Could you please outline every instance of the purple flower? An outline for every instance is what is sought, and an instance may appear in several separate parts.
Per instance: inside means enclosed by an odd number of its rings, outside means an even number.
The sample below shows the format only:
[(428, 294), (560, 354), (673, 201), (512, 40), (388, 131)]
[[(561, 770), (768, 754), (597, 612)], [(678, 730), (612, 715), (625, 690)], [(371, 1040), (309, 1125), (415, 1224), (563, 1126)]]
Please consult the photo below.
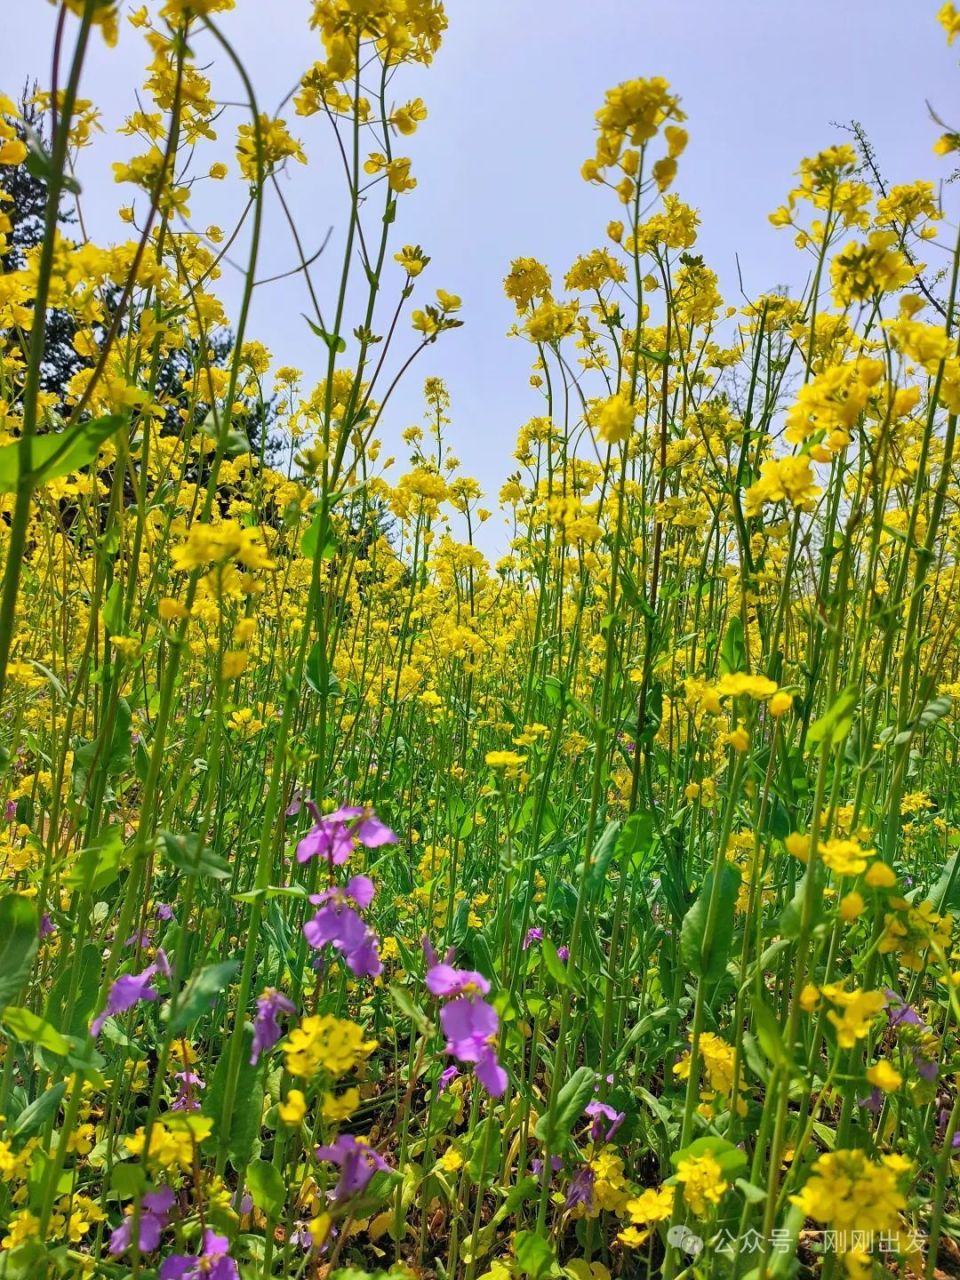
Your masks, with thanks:
[(884, 994), (887, 999), (887, 1015), (890, 1026), (896, 1026), (904, 1024), (916, 1026), (923, 1026), (922, 1020), (914, 1009), (908, 1004), (903, 1001), (899, 994), (892, 990), (886, 990)]
[(930, 1083), (937, 1080), (939, 1072), (939, 1068), (936, 1061), (929, 1060), (919, 1053), (915, 1051), (913, 1055), (913, 1062), (919, 1076)]
[(257, 1001), (257, 1012), (254, 1024), (252, 1050), (250, 1064), (256, 1066), (262, 1053), (268, 1051), (284, 1034), (277, 1020), (278, 1013), (283, 1012), (290, 1014), (295, 1013), (295, 1005), (280, 992), (272, 988), (266, 988)]
[[(141, 1204), (138, 1237), (138, 1247), (141, 1252), (151, 1252), (158, 1247), (162, 1230), (166, 1227), (170, 1211), (175, 1201), (174, 1191), (168, 1187), (163, 1187), (158, 1190), (144, 1195)], [(132, 1241), (133, 1215), (132, 1212), (111, 1235), (108, 1245), (109, 1252), (115, 1256), (122, 1254), (130, 1247)]]
[(395, 833), (378, 818), (372, 809), (355, 806), (344, 806), (327, 815), (321, 816), (312, 801), (308, 803), (316, 823), (297, 846), (297, 860), (304, 863), (314, 857), (323, 857), (332, 865), (341, 865), (350, 858), (355, 840), (367, 848), (376, 848), (388, 843), (396, 843), (398, 839)]
[(572, 1180), (565, 1199), (565, 1209), (570, 1210), (579, 1205), (583, 1205), (587, 1212), (592, 1211), (595, 1176), (593, 1168), (589, 1165), (584, 1165), (576, 1174)]
[(156, 961), (138, 974), (123, 975), (114, 982), (108, 995), (106, 1008), (90, 1024), (90, 1032), (94, 1039), (98, 1037), (107, 1018), (128, 1010), (141, 1001), (153, 1001), (159, 998), (159, 994), (150, 984), (154, 976), (158, 973), (170, 978), (170, 968), (164, 952), (158, 948)]
[[(532, 1173), (537, 1177), (541, 1177), (544, 1172), (544, 1164), (543, 1160), (539, 1158), (535, 1158), (531, 1163)], [(559, 1156), (555, 1155), (551, 1156), (550, 1163), (551, 1174), (559, 1171), (563, 1166), (563, 1159)]]
[(17, 807), (16, 803), (13, 799), (9, 799), (6, 803), (4, 811), (4, 816), (5, 820), (12, 822), (16, 821), (17, 811)]
[[(584, 1113), (592, 1118), (592, 1123), (590, 1133), (591, 1140), (595, 1142), (599, 1141), (610, 1142), (625, 1119), (625, 1113), (617, 1111), (610, 1106), (599, 1101), (593, 1101), (586, 1106)], [(611, 1121), (608, 1128), (604, 1123), (604, 1119)]]
[(229, 1239), (208, 1229), (204, 1233), (202, 1255), (172, 1255), (161, 1264), (158, 1275), (160, 1280), (241, 1280), (236, 1262), (229, 1255)]
[(376, 1172), (390, 1170), (390, 1165), (368, 1143), (350, 1134), (340, 1134), (331, 1145), (316, 1147), (315, 1154), (317, 1159), (331, 1162), (340, 1168), (340, 1175), (333, 1196), (334, 1202), (338, 1203), (364, 1190)]
[(457, 969), (447, 962), (437, 962), (435, 954), (425, 939), (424, 950), (430, 964), (426, 976), (426, 986), (431, 993), (447, 1000), (440, 1013), (440, 1022), (447, 1039), (446, 1052), (460, 1061), (473, 1064), (476, 1077), (491, 1096), (498, 1097), (504, 1093), (509, 1079), (497, 1056), (495, 1043), (499, 1027), (499, 1017), (494, 1007), (481, 997), (489, 993), (490, 983), (479, 972)]
[(358, 976), (376, 977), (383, 971), (378, 952), (379, 939), (354, 908), (365, 909), (372, 901), (375, 891), (372, 881), (368, 877), (362, 875), (351, 878), (344, 888), (331, 888), (311, 897), (310, 901), (321, 908), (303, 927), (303, 932), (310, 946), (318, 950), (329, 943), (342, 953), (350, 970)]
[(196, 1091), (205, 1089), (205, 1083), (198, 1074), (187, 1070), (183, 1072), (176, 1073), (175, 1077), (179, 1082), (179, 1092), (170, 1109), (180, 1111), (195, 1111), (200, 1109), (200, 1101), (196, 1096)]
[(41, 919), (39, 930), (39, 936), (42, 939), (56, 932), (56, 927), (49, 913), (45, 912)]
[(524, 950), (528, 949), (534, 942), (542, 942), (544, 937), (543, 929), (538, 927), (531, 927), (528, 931), (523, 941), (522, 948)]
[(454, 1065), (444, 1069), (439, 1078), (438, 1094), (442, 1094), (459, 1074), (459, 1069)]
[(858, 1100), (860, 1106), (868, 1110), (874, 1114), (878, 1114), (882, 1108), (884, 1095), (878, 1087), (875, 1087), (870, 1094)]
[(568, 947), (564, 946), (557, 947), (557, 955), (561, 962), (565, 963), (568, 961), (570, 952)]
[(960, 1147), (960, 1130), (954, 1134), (951, 1140), (951, 1147), (956, 1148)]
[(174, 919), (174, 911), (171, 905), (163, 903), (158, 903), (156, 909), (156, 916), (162, 921), (166, 922)]
[(460, 970), (445, 962), (434, 963), (428, 970), (425, 981), (427, 988), (432, 994), (442, 997), (458, 996), (464, 994), (487, 994), (491, 988), (487, 979), (477, 971)]

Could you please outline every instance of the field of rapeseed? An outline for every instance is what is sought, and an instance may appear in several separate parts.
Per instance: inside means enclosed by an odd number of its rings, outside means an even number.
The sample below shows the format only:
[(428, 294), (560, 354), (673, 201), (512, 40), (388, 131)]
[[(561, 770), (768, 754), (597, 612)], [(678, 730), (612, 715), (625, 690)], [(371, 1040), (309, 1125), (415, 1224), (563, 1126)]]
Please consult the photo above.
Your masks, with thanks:
[[(314, 0), (311, 60), (281, 119), (266, 113), (220, 22), (235, 0), (163, 0), (122, 16), (113, 0), (62, 0), (49, 85), (0, 106), (0, 1276), (224, 1280), (546, 1280), (960, 1275), (960, 724), (960, 377), (957, 244), (932, 183), (884, 186), (862, 136), (803, 159), (774, 224), (795, 241), (802, 289), (727, 306), (697, 246), (698, 214), (674, 192), (688, 135), (681, 97), (659, 77), (622, 82), (597, 103), (595, 152), (582, 165), (596, 195), (596, 247), (556, 277), (534, 257), (513, 260), (503, 283), (531, 363), (529, 405), (498, 501), (513, 530), (503, 558), (490, 564), (475, 539), (490, 513), (451, 451), (457, 424), (430, 360), (461, 321), (460, 299), (431, 280), (428, 251), (404, 241), (404, 197), (417, 181), (403, 144), (427, 113), (420, 96), (448, 23), (441, 0)], [(267, 208), (285, 204), (279, 172), (336, 200), (346, 246), (334, 288), (315, 280), (313, 249), (289, 226), (317, 353), (311, 370), (276, 367), (248, 323)], [(129, 158), (115, 167), (127, 240), (93, 244), (75, 210), (98, 117), (82, 74), (89, 49), (129, 18), (144, 40), (145, 83), (130, 70)], [(406, 430), (404, 459), (387, 459), (378, 439), (399, 381), (425, 377), (423, 426)], [(246, 180), (232, 229), (194, 227), (190, 199), (232, 169)], [(239, 311), (227, 317), (216, 288), (227, 260), (245, 272)], [(313, 172), (302, 136), (331, 137), (339, 167)], [(930, 132), (948, 181), (960, 142), (948, 121)], [(226, 68), (244, 88), (226, 111), (215, 82)], [(948, 2), (938, 15), (948, 41), (960, 36), (960, 13)]]

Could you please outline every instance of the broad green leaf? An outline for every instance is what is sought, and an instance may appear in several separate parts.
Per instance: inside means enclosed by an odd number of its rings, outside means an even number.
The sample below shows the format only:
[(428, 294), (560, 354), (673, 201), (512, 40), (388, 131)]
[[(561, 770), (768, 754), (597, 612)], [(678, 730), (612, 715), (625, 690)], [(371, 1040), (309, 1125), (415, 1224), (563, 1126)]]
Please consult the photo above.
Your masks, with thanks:
[(167, 861), (188, 876), (208, 877), (219, 880), (228, 880), (231, 874), (229, 866), (226, 861), (203, 844), (200, 836), (194, 833), (180, 835), (164, 830), (159, 832), (156, 845)]
[(746, 648), (743, 624), (738, 614), (731, 618), (726, 631), (720, 651), (720, 663), (721, 673), (730, 674), (744, 671), (746, 666)]
[(21, 895), (10, 893), (0, 899), (0, 1011), (17, 995), (28, 979), (39, 943), (39, 925), (36, 906), (33, 900)]
[(747, 1157), (745, 1152), (724, 1138), (713, 1136), (699, 1138), (680, 1150), (670, 1154), (671, 1164), (676, 1168), (681, 1161), (691, 1158), (697, 1158), (709, 1154), (717, 1161), (724, 1173), (729, 1174), (736, 1173), (747, 1166)]
[(254, 1204), (263, 1212), (273, 1218), (277, 1217), (282, 1209), (286, 1198), (286, 1185), (280, 1170), (266, 1161), (258, 1160), (250, 1164), (246, 1172), (246, 1179)]
[(120, 634), (122, 630), (123, 612), (123, 594), (119, 580), (113, 582), (107, 594), (102, 611), (102, 617), (105, 628), (112, 635)]
[(587, 875), (587, 887), (592, 894), (600, 891), (605, 883), (607, 871), (610, 863), (617, 849), (617, 838), (622, 826), (618, 820), (613, 820), (607, 824), (593, 851)]
[(857, 703), (857, 690), (855, 686), (848, 686), (838, 696), (822, 717), (809, 726), (806, 737), (807, 745), (816, 745), (824, 741), (827, 745), (833, 745), (843, 740), (849, 732), (852, 725), (853, 714)]
[(430, 1026), (429, 1019), (424, 1011), (408, 994), (405, 990), (395, 983), (391, 983), (388, 990), (391, 999), (403, 1016), (409, 1019), (420, 1031), (424, 1032), (428, 1030)]
[[(65, 1034), (81, 1037), (88, 1035), (89, 1024), (94, 1014), (99, 993), (102, 964), (102, 951), (95, 943), (87, 943), (81, 950), (79, 958), (66, 965), (52, 988), (45, 1012), (48, 1019), (63, 1029)], [(72, 1013), (68, 1024), (65, 1017), (74, 978), (73, 967), (77, 962), (79, 967), (73, 999)]]
[(46, 1091), (21, 1111), (12, 1126), (11, 1131), (12, 1136), (22, 1139), (28, 1138), (40, 1129), (46, 1120), (58, 1109), (66, 1091), (66, 1082), (62, 1081)]
[[(64, 432), (53, 432), (37, 436), (32, 440), (31, 475), (34, 484), (42, 484), (52, 479), (75, 472), (92, 461), (103, 443), (125, 425), (126, 419), (120, 415), (108, 415), (87, 422)], [(20, 477), (19, 442), (0, 447), (0, 492), (12, 492), (16, 490)]]
[(2, 1023), (13, 1037), (22, 1043), (35, 1045), (59, 1056), (67, 1056), (71, 1049), (71, 1042), (44, 1019), (24, 1008), (10, 1006), (3, 1012)]
[(792, 1069), (793, 1065), (791, 1057), (783, 1041), (780, 1026), (773, 1012), (758, 995), (754, 995), (752, 1001), (753, 1018), (757, 1039), (763, 1052), (772, 1065)]
[(556, 1270), (556, 1260), (552, 1244), (543, 1236), (533, 1230), (523, 1230), (516, 1233), (514, 1244), (515, 1255), (522, 1276), (529, 1280), (541, 1280)]
[(125, 852), (120, 825), (114, 825), (109, 827), (89, 846), (81, 851), (74, 864), (64, 876), (64, 884), (85, 894), (96, 894), (114, 882), (118, 877), (125, 864)]
[(559, 957), (556, 947), (550, 938), (544, 937), (541, 946), (544, 961), (547, 971), (558, 985), (569, 988), (574, 985), (567, 966)]
[(171, 1036), (179, 1035), (212, 1004), (215, 998), (226, 988), (239, 967), (239, 961), (232, 960), (207, 966), (201, 969), (190, 978), (180, 995), (168, 1029)]
[(111, 1189), (118, 1195), (121, 1200), (126, 1200), (142, 1194), (146, 1189), (147, 1184), (145, 1171), (139, 1163), (117, 1163), (113, 1168), (111, 1176)]
[(577, 1070), (559, 1091), (552, 1116), (549, 1109), (540, 1117), (535, 1128), (535, 1135), (553, 1154), (557, 1154), (566, 1144), (574, 1127), (594, 1093), (597, 1076), (591, 1068), (584, 1066)]
[(699, 895), (684, 917), (681, 928), (680, 949), (681, 964), (691, 973), (709, 981), (716, 981), (724, 974), (733, 940), (733, 924), (735, 905), (741, 883), (741, 876), (736, 867), (726, 862), (721, 866), (713, 934), (708, 951), (705, 955), (706, 939), (705, 935), (713, 883), (713, 869), (707, 873)]
[(236, 1098), (229, 1134), (222, 1132), (221, 1119), (229, 1061), (228, 1053), (222, 1054), (202, 1098), (202, 1113), (214, 1120), (218, 1144), (230, 1159), (236, 1169), (243, 1168), (256, 1152), (257, 1137), (260, 1129), (264, 1090), (263, 1077), (263, 1061), (255, 1065), (250, 1063), (253, 1034), (252, 1025), (248, 1024), (244, 1027), (240, 1072), (238, 1076)]

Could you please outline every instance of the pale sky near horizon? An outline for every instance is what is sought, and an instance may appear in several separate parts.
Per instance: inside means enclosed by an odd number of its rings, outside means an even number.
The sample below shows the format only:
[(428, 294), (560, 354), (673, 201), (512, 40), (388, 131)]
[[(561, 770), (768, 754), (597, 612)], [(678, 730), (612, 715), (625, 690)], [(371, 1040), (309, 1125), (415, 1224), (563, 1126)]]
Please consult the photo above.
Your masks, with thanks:
[[(414, 296), (423, 304), (438, 286), (462, 296), (464, 328), (446, 335), (423, 355), (388, 411), (381, 435), (392, 453), (405, 426), (421, 421), (422, 379), (432, 373), (445, 378), (452, 398), (451, 440), (466, 472), (477, 477), (494, 509), (498, 487), (515, 465), (511, 456), (518, 427), (541, 408), (529, 384), (530, 347), (505, 335), (514, 314), (500, 287), (512, 257), (534, 254), (560, 277), (578, 254), (605, 243), (605, 224), (619, 215), (615, 196), (581, 181), (580, 164), (593, 150), (593, 118), (607, 88), (633, 76), (664, 75), (682, 98), (691, 140), (673, 190), (702, 213), (698, 250), (718, 273), (726, 300), (740, 304), (737, 258), (749, 296), (783, 283), (802, 288), (807, 266), (788, 232), (773, 229), (766, 217), (784, 198), (800, 158), (845, 138), (834, 122), (862, 121), (889, 182), (945, 178), (952, 166), (931, 152), (940, 130), (928, 115), (927, 102), (955, 128), (960, 126), (958, 44), (949, 50), (935, 16), (941, 0), (676, 0), (669, 4), (618, 0), (448, 0), (449, 29), (432, 68), (403, 69), (393, 85), (396, 101), (422, 95), (431, 114), (413, 138), (400, 140), (396, 151), (411, 154), (418, 188), (400, 200), (393, 248), (418, 242), (433, 259)], [(144, 58), (142, 34), (123, 25), (121, 44), (113, 51), (94, 41), (81, 91), (102, 109), (107, 132), (84, 154), (80, 170), (85, 227), (98, 243), (127, 237), (115, 211), (134, 191), (112, 183), (111, 162), (134, 154), (135, 144), (110, 132), (132, 108)], [(237, 0), (237, 9), (219, 19), (250, 72), (262, 109), (272, 112), (321, 51), (318, 36), (307, 29), (308, 0)], [(318, 161), (306, 168), (291, 163), (283, 186), (309, 253), (333, 226), (332, 242), (316, 270), (322, 302), (334, 288), (345, 208), (342, 177), (326, 164), (329, 127), (323, 117), (297, 118), (290, 104), (281, 113)], [(257, 290), (248, 335), (266, 343), (278, 364), (296, 364), (315, 382), (322, 354), (301, 313), (310, 310), (302, 281), (295, 277)], [(14, 98), (27, 77), (47, 84), (55, 8), (44, 0), (16, 0), (5, 15), (6, 41), (0, 65), (0, 89)], [(193, 223), (228, 226), (246, 191), (235, 179), (206, 187), (193, 203)], [(276, 200), (267, 220), (258, 277), (292, 268), (294, 253)], [(207, 36), (200, 60), (213, 59), (214, 96), (238, 97), (236, 80)], [(236, 317), (240, 276), (227, 268), (219, 287), (232, 320)], [(239, 109), (223, 125), (217, 156), (231, 161)], [(494, 519), (483, 540), (489, 550), (501, 550), (505, 534)], [(960, 197), (957, 186), (944, 189), (945, 204), (955, 219)]]

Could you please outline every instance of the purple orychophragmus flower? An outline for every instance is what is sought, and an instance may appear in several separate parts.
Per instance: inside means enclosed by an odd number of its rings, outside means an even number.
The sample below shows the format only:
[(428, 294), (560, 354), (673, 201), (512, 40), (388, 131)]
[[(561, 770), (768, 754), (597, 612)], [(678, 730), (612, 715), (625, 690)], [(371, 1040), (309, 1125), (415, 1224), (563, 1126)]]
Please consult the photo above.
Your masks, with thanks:
[(543, 929), (538, 927), (531, 927), (525, 936), (522, 946), (522, 950), (526, 950), (535, 942), (542, 942), (544, 937)]
[[(174, 1191), (168, 1187), (163, 1187), (158, 1190), (144, 1195), (141, 1204), (138, 1234), (138, 1245), (140, 1252), (151, 1252), (158, 1247), (162, 1230), (166, 1227), (170, 1212), (175, 1202)], [(117, 1229), (112, 1232), (108, 1245), (108, 1251), (115, 1256), (122, 1254), (129, 1248), (132, 1242), (133, 1222), (132, 1212)]]
[(177, 1097), (171, 1105), (171, 1110), (184, 1111), (198, 1111), (201, 1105), (196, 1092), (205, 1088), (205, 1083), (197, 1073), (188, 1070), (174, 1074), (179, 1083)]
[(587, 1164), (582, 1167), (574, 1176), (569, 1186), (565, 1200), (565, 1208), (569, 1211), (581, 1203), (588, 1212), (592, 1211), (595, 1176), (593, 1168)]
[(372, 809), (356, 806), (344, 806), (327, 815), (321, 815), (311, 800), (308, 805), (315, 819), (314, 826), (298, 844), (296, 856), (299, 862), (305, 862), (314, 857), (325, 858), (332, 866), (344, 864), (351, 855), (355, 841), (369, 849), (398, 841), (396, 834), (379, 819)]
[(491, 989), (488, 980), (476, 971), (455, 969), (447, 960), (439, 963), (428, 941), (424, 939), (424, 949), (429, 965), (426, 976), (426, 985), (430, 993), (446, 1000), (440, 1015), (441, 1026), (447, 1038), (446, 1052), (461, 1062), (473, 1064), (475, 1073), (482, 1086), (494, 1097), (502, 1096), (507, 1086), (507, 1074), (498, 1060), (495, 1044), (499, 1028), (499, 1017), (492, 1005), (482, 998)]
[(49, 913), (45, 912), (42, 917), (39, 928), (39, 936), (42, 939), (56, 932), (56, 927)]
[(368, 907), (375, 893), (373, 883), (367, 876), (353, 876), (343, 888), (334, 887), (312, 896), (310, 901), (321, 908), (302, 928), (308, 944), (318, 950), (328, 944), (340, 951), (351, 971), (358, 976), (376, 977), (383, 971), (378, 952), (379, 938), (357, 912)]
[(229, 1255), (229, 1241), (227, 1237), (218, 1235), (208, 1228), (203, 1235), (203, 1249), (201, 1255), (172, 1255), (161, 1264), (158, 1275), (160, 1280), (239, 1280), (239, 1270), (237, 1264)]
[(90, 1026), (90, 1032), (94, 1039), (98, 1037), (107, 1018), (114, 1015), (127, 1011), (140, 1001), (153, 1001), (159, 998), (159, 993), (150, 985), (154, 977), (159, 973), (169, 979), (171, 975), (169, 964), (163, 950), (158, 948), (155, 962), (148, 966), (139, 974), (123, 975), (114, 982), (108, 995), (107, 1004), (103, 1011), (94, 1019)]
[(295, 1013), (295, 1005), (283, 994), (272, 988), (267, 988), (257, 999), (257, 1011), (254, 1023), (250, 1065), (256, 1065), (262, 1053), (267, 1051), (282, 1037), (283, 1032), (277, 1020), (279, 1012), (290, 1014)]
[(887, 1015), (890, 1026), (908, 1025), (919, 1026), (924, 1025), (921, 1018), (913, 1008), (903, 1000), (897, 992), (888, 989), (884, 993), (887, 1000)]
[(459, 1074), (459, 1070), (455, 1065), (451, 1065), (443, 1070), (439, 1078), (438, 1087), (438, 1094), (442, 1094), (450, 1085)]
[(330, 1162), (340, 1167), (340, 1175), (333, 1194), (334, 1203), (339, 1203), (364, 1190), (376, 1172), (389, 1170), (390, 1166), (377, 1151), (364, 1141), (349, 1134), (341, 1134), (329, 1145), (316, 1147), (315, 1154), (317, 1159)]
[(590, 1133), (591, 1140), (595, 1142), (601, 1141), (610, 1142), (624, 1121), (626, 1113), (617, 1111), (613, 1107), (599, 1101), (591, 1101), (585, 1108), (585, 1114), (591, 1117), (592, 1121)]

